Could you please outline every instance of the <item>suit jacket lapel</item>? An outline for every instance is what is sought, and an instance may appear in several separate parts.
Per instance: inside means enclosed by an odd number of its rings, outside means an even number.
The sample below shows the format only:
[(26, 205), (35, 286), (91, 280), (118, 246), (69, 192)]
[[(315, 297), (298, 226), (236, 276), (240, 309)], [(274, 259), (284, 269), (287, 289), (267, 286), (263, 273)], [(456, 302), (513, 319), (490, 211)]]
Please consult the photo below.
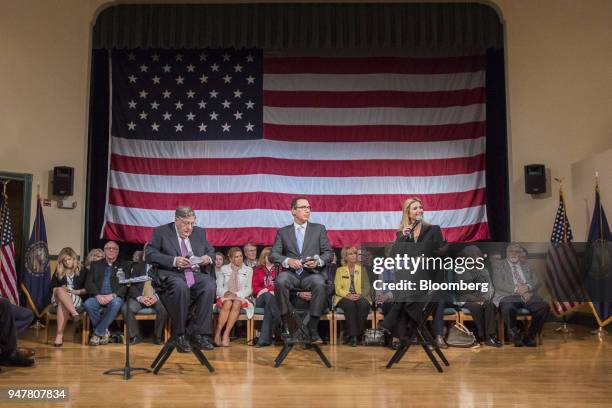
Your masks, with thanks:
[(291, 224), (288, 228), (289, 238), (290, 242), (293, 246), (295, 249), (295, 253), (300, 254), (299, 247), (297, 243), (297, 241), (295, 229), (293, 224)]
[(174, 248), (176, 252), (177, 256), (181, 256), (182, 254), (178, 240), (178, 238), (175, 224), (173, 222), (170, 226), (171, 234), (171, 241)]
[[(312, 227), (308, 222), (306, 229), (304, 239), (303, 249), (302, 252), (306, 252), (305, 251), (309, 243), (313, 233), (312, 228)], [(309, 255), (313, 255), (315, 254), (311, 254)]]

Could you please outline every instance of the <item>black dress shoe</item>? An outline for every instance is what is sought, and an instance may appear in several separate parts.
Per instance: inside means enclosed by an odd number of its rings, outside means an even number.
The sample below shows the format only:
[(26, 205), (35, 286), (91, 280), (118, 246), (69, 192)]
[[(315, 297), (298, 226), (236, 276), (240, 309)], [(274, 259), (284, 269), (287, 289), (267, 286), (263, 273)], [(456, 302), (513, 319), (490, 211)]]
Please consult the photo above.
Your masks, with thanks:
[(153, 343), (157, 345), (161, 345), (165, 343), (163, 342), (162, 338), (157, 338), (157, 337), (153, 339)]
[(204, 336), (200, 335), (196, 335), (191, 337), (191, 343), (193, 346), (198, 348), (202, 350), (212, 350), (214, 349), (214, 345)]
[(515, 347), (523, 347), (524, 345), (523, 341), (523, 337), (519, 331), (517, 330), (512, 330), (510, 334), (511, 341), (512, 341)]
[(130, 345), (135, 345), (142, 342), (142, 338), (139, 336), (135, 336), (131, 338), (130, 339), (129, 341)]
[(437, 346), (441, 349), (447, 349), (448, 347), (447, 343), (446, 342), (443, 337), (444, 336), (438, 335), (435, 340)]
[(495, 336), (490, 336), (485, 342), (484, 340), (484, 345), (491, 347), (495, 347), (498, 348), (502, 346), (501, 342), (494, 337)]
[(176, 342), (176, 348), (179, 353), (189, 353), (192, 351), (189, 343), (184, 335), (181, 335), (177, 337)]
[(9, 356), (4, 356), (0, 357), (0, 365), (8, 366), (23, 367), (28, 367), (34, 365), (34, 359), (29, 357), (24, 356), (16, 352)]
[(261, 348), (271, 346), (271, 343), (261, 342), (257, 342), (255, 346), (257, 348)]
[(323, 338), (322, 340), (320, 335), (319, 337), (319, 331), (318, 333), (317, 329), (312, 329), (310, 332), (310, 342), (312, 343), (319, 344), (323, 344)]
[(523, 340), (523, 344), (527, 347), (535, 347), (537, 346), (537, 342), (534, 337), (530, 336), (526, 336)]
[(348, 341), (348, 345), (352, 347), (356, 347), (357, 345), (357, 337), (355, 336), (350, 336)]

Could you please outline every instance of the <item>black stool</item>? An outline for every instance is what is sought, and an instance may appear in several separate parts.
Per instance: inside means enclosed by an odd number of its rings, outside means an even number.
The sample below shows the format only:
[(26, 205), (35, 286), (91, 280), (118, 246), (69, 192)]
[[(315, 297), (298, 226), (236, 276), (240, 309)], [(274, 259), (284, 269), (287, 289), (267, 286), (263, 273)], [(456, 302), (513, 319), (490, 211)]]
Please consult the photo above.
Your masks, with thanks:
[(292, 309), (289, 314), (296, 324), (296, 328), (293, 334), (289, 339), (285, 339), (284, 346), (276, 358), (274, 367), (278, 368), (295, 346), (300, 344), (303, 345), (306, 350), (314, 350), (327, 368), (331, 368), (332, 366), (328, 359), (321, 349), (318, 344), (312, 342), (311, 339), (310, 332), (305, 321), (309, 318), (309, 311), (302, 309)]
[[(401, 340), (399, 349), (393, 354), (386, 367), (388, 370), (395, 364), (399, 363), (414, 341), (421, 346), (438, 372), (442, 373), (443, 371), (442, 367), (436, 358), (433, 352), (436, 353), (445, 366), (449, 366), (449, 363), (441, 350), (438, 346), (426, 325), (427, 321), (427, 317), (431, 314), (436, 306), (436, 302), (429, 302), (423, 308), (423, 312), (420, 321), (411, 332), (409, 337)], [(411, 319), (408, 315), (407, 319)]]

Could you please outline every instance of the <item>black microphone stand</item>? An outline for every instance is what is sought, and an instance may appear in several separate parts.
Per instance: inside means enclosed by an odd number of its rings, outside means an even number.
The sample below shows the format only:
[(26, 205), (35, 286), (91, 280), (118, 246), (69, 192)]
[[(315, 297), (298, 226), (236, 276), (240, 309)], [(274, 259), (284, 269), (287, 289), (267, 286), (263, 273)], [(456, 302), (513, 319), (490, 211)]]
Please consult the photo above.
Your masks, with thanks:
[[(129, 326), (126, 327), (127, 338), (125, 338), (125, 358), (124, 367), (111, 369), (104, 372), (105, 375), (109, 375), (122, 372), (124, 380), (130, 380), (132, 372), (142, 372), (149, 373), (152, 371), (147, 368), (134, 368), (130, 366), (129, 356), (130, 340)], [(122, 272), (121, 268), (117, 273), (119, 278), (119, 284), (126, 287), (125, 295), (123, 299), (126, 311), (124, 322), (127, 325), (127, 320), (129, 317), (130, 309), (127, 304), (129, 297), (129, 290), (132, 283), (143, 282), (150, 279), (148, 276), (142, 277), (147, 279), (140, 279), (136, 278), (132, 279), (121, 279), (118, 272)]]

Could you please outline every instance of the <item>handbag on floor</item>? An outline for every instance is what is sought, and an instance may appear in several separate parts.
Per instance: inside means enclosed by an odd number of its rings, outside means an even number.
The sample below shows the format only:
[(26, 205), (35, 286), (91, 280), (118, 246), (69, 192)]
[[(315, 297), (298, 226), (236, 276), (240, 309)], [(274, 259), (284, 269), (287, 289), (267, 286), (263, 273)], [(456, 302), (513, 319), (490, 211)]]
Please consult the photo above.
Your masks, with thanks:
[(385, 336), (382, 330), (378, 329), (370, 329), (365, 330), (363, 342), (364, 346), (385, 346)]
[(461, 323), (455, 323), (449, 330), (446, 342), (449, 346), (458, 347), (469, 347), (473, 346), (476, 341), (474, 334), (469, 330)]

